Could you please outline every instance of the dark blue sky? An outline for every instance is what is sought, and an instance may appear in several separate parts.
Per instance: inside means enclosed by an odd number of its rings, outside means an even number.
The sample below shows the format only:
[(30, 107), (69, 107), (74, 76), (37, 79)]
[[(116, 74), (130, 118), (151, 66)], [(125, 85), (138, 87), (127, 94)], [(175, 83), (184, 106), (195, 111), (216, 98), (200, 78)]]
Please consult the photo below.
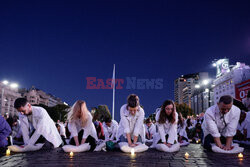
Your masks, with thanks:
[(194, 1), (190, 0), (178, 1), (174, 0), (170, 1), (121, 0), (55, 1), (0, 1), (0, 80), (6, 79), (17, 82), (23, 87), (28, 88), (33, 85), (47, 92), (54, 94), (70, 104), (79, 99), (85, 99), (89, 108), (100, 104), (107, 104), (111, 110), (112, 96), (112, 90), (86, 90), (86, 77), (94, 77), (106, 79), (112, 77), (113, 64), (116, 64), (116, 78), (133, 77), (151, 79), (160, 78), (164, 79), (163, 90), (130, 90), (124, 89), (116, 91), (116, 119), (118, 119), (120, 106), (126, 102), (127, 95), (131, 93), (138, 94), (145, 109), (146, 115), (154, 111), (165, 99), (174, 99), (174, 79), (183, 74), (205, 71), (211, 72), (211, 76), (215, 74), (215, 70), (211, 66), (211, 60), (226, 57), (230, 59), (230, 64), (234, 64), (238, 61), (250, 63), (250, 1)]

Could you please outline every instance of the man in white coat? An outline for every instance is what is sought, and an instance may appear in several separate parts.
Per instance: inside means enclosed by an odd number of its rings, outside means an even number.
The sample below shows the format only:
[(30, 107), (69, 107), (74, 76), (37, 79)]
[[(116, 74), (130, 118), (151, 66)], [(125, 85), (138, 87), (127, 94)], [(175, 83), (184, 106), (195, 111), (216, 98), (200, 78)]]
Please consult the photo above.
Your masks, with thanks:
[(103, 126), (105, 137), (105, 141), (111, 141), (109, 140), (113, 141), (116, 140), (116, 136), (118, 128), (118, 123), (114, 120), (109, 119), (111, 118), (107, 118), (103, 124)]
[(121, 119), (119, 125), (117, 135), (117, 140), (120, 142), (128, 142), (129, 147), (133, 147), (137, 146), (137, 142), (145, 143), (145, 132), (144, 125), (143, 123), (145, 114), (143, 109), (140, 107), (139, 103), (139, 99), (138, 95), (130, 94), (127, 100), (127, 104), (125, 104), (121, 107), (120, 112)]
[(54, 147), (55, 148), (59, 147), (62, 143), (62, 142), (61, 138), (53, 121), (50, 117), (45, 109), (41, 107), (35, 106), (31, 106), (31, 104), (27, 102), (27, 99), (23, 98), (17, 98), (14, 103), (14, 107), (18, 110), (19, 114), (20, 124), (23, 138), (25, 146), (26, 145), (33, 145), (38, 141), (41, 136), (45, 138), (48, 142), (52, 143)]
[(233, 137), (236, 133), (236, 131), (240, 116), (240, 112), (241, 112), (239, 108), (233, 105), (233, 98), (228, 95), (224, 95), (226, 96), (221, 96), (219, 101), (216, 105), (212, 106), (206, 110), (202, 127), (204, 135), (203, 141), (203, 145), (205, 149), (211, 150), (211, 143), (215, 143), (220, 148), (225, 150), (229, 150), (233, 149), (232, 145), (232, 141)]

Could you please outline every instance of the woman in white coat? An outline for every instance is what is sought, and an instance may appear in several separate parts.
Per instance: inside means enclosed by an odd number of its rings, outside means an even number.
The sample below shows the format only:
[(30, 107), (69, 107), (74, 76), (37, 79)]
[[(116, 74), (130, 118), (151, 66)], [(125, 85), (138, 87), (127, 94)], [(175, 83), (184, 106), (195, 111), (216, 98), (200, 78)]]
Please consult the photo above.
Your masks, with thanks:
[(159, 131), (154, 138), (154, 142), (153, 144), (155, 145), (159, 143), (162, 144), (162, 143), (169, 147), (178, 142), (177, 139), (177, 130), (178, 114), (177, 114), (174, 102), (170, 100), (166, 100), (163, 104), (160, 110), (156, 114), (156, 124), (158, 128), (158, 132)]
[(183, 143), (184, 141), (188, 142), (188, 137), (187, 135), (185, 122), (184, 118), (183, 118), (181, 113), (179, 113), (178, 120), (178, 129), (177, 127), (178, 141), (179, 143)]
[(98, 141), (96, 130), (92, 121), (92, 117), (86, 106), (86, 102), (81, 100), (79, 100), (75, 102), (68, 115), (68, 122), (69, 120), (68, 128), (71, 134), (69, 144), (79, 146), (80, 144), (89, 143), (91, 147), (91, 151), (95, 149), (96, 145), (96, 141)]
[(128, 96), (127, 100), (127, 104), (125, 104), (121, 107), (120, 112), (121, 119), (119, 125), (117, 134), (117, 138), (118, 142), (128, 142), (129, 147), (133, 147), (137, 146), (136, 142), (144, 143), (145, 141), (145, 132), (144, 125), (143, 123), (145, 114), (143, 109), (140, 107), (139, 98), (136, 94), (132, 94)]

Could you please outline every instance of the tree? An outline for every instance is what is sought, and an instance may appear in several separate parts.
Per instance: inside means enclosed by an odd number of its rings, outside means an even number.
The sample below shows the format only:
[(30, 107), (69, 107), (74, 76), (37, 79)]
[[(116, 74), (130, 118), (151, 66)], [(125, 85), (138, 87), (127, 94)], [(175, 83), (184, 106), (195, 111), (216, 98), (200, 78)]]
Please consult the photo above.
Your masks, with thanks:
[(104, 122), (106, 120), (104, 119), (110, 118), (111, 120), (111, 115), (107, 105), (99, 105), (97, 108), (95, 114), (94, 112), (93, 121), (99, 120), (98, 121)]
[(38, 104), (40, 105), (36, 105), (42, 107), (47, 111), (49, 115), (55, 123), (56, 121), (57, 123), (57, 120), (63, 121), (63, 122), (67, 119), (67, 115), (69, 108), (69, 106), (63, 104), (59, 104), (53, 107), (49, 107), (45, 105), (41, 104)]
[(181, 104), (176, 103), (176, 110), (179, 114), (180, 112), (184, 118), (187, 118), (187, 116), (190, 116), (194, 114), (194, 111), (186, 104), (185, 103)]

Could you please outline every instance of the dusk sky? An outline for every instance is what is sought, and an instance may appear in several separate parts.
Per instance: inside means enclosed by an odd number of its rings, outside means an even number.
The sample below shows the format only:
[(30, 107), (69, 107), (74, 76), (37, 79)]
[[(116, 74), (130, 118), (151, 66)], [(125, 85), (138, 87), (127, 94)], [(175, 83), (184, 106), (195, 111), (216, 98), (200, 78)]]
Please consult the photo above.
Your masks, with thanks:
[[(80, 1), (71, 0), (49, 1), (1, 0), (0, 8), (0, 80), (7, 80), (19, 83), (20, 87), (29, 88), (33, 85), (38, 88), (54, 95), (71, 105), (78, 99), (86, 100), (89, 109), (100, 104), (107, 104), (112, 110), (112, 90), (105, 90), (101, 89), (95, 90), (86, 89), (86, 77), (95, 77), (105, 80), (112, 77), (113, 64), (116, 64), (116, 78), (124, 79), (123, 89), (116, 91), (115, 118), (119, 120), (120, 107), (125, 103), (128, 95), (134, 93), (139, 96), (147, 116), (151, 113), (167, 99), (174, 99), (174, 80), (184, 74), (200, 72), (209, 72), (211, 77), (215, 77), (215, 68), (211, 67), (212, 60), (227, 57), (232, 65), (239, 61), (250, 65), (250, 1), (201, 1), (185, 0), (181, 1), (173, 0), (154, 0), (150, 1), (142, 0), (98, 0)], [(138, 89), (130, 90), (126, 89), (126, 77), (135, 77), (139, 79), (163, 79), (163, 89)]]

